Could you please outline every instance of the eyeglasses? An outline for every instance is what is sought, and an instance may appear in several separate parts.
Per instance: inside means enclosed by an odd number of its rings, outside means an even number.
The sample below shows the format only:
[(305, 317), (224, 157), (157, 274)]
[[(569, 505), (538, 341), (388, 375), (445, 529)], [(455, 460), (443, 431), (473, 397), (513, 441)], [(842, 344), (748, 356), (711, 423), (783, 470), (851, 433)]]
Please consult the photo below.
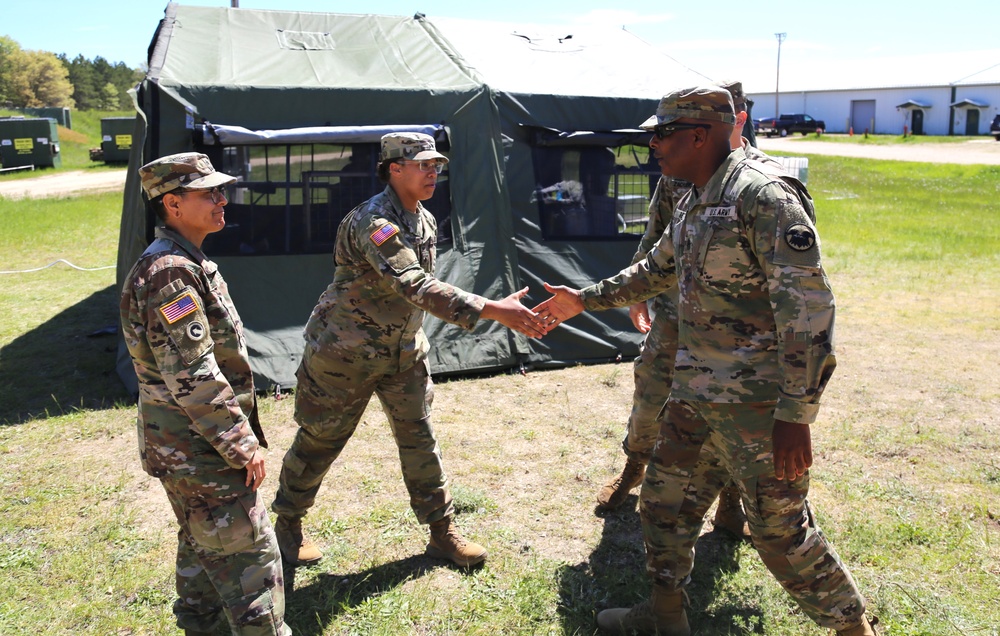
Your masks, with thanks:
[(438, 174), (441, 174), (444, 168), (445, 163), (443, 161), (435, 160), (423, 160), (419, 161), (401, 160), (400, 163), (411, 164), (416, 164), (419, 171), (424, 173), (432, 171), (432, 170)]
[(213, 204), (217, 205), (221, 203), (224, 199), (228, 200), (225, 191), (224, 186), (217, 186), (209, 189), (178, 189), (174, 191), (180, 194), (195, 193), (207, 193)]
[(680, 130), (687, 130), (699, 128), (710, 129), (712, 125), (697, 123), (698, 124), (680, 123), (672, 123), (670, 124), (664, 124), (654, 127), (652, 131), (655, 137), (659, 140), (661, 140)]

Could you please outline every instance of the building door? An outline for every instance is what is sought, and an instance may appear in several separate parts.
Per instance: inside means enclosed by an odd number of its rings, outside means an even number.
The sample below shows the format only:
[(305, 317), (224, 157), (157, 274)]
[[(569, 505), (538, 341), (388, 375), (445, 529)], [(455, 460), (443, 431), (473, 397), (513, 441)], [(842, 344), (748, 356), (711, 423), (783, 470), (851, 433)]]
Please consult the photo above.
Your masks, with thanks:
[(875, 127), (875, 100), (852, 100), (851, 105), (851, 127), (857, 135), (864, 132), (874, 133)]
[(922, 109), (913, 109), (911, 113), (912, 134), (916, 135), (920, 135), (924, 134), (923, 127), (924, 114)]
[(965, 134), (970, 136), (979, 135), (979, 123), (980, 113), (978, 108), (966, 108), (966, 127)]

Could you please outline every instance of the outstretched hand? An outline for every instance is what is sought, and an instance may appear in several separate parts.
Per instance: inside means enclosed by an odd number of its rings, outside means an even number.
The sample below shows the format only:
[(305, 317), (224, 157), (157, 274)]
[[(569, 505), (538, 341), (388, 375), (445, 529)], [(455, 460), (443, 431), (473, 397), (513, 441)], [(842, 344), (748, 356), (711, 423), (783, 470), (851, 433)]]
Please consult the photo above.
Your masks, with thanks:
[(564, 286), (552, 286), (547, 283), (543, 283), (546, 290), (554, 295), (533, 308), (548, 330), (557, 326), (562, 322), (576, 316), (584, 311), (584, 307), (579, 290)]
[(548, 330), (544, 322), (537, 316), (536, 312), (521, 304), (521, 299), (528, 294), (528, 286), (500, 300), (494, 301), (488, 300), (481, 314), (481, 318), (494, 320), (513, 330), (531, 338), (539, 338), (545, 335)]

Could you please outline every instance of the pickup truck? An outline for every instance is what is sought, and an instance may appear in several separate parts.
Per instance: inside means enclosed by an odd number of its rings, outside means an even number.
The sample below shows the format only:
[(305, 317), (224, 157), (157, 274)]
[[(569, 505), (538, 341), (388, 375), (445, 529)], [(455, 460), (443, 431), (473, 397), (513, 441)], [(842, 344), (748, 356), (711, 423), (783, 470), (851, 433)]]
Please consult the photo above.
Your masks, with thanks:
[(990, 134), (993, 135), (996, 140), (1000, 142), (1000, 114), (995, 116), (995, 117), (990, 127)]
[(814, 132), (818, 129), (825, 132), (825, 121), (817, 120), (806, 114), (781, 114), (777, 119), (771, 118), (760, 119), (759, 133), (769, 137), (777, 135), (784, 137), (791, 133), (798, 132), (804, 135)]

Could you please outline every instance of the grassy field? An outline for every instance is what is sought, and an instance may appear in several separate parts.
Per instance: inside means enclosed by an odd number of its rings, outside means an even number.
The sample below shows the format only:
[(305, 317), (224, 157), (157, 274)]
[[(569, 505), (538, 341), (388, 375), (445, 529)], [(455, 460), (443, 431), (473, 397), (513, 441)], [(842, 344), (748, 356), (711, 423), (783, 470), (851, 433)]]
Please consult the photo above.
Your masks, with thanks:
[[(897, 636), (1000, 635), (1000, 386), (993, 371), (1000, 354), (1000, 169), (811, 156), (809, 176), (817, 206), (825, 259), (838, 299), (838, 366), (813, 433), (815, 453), (811, 496), (823, 528), (850, 567), (886, 634)], [(593, 513), (593, 495), (625, 462), (619, 446), (633, 390), (629, 363), (438, 382), (434, 419), (465, 534), (491, 549), (486, 567), (466, 573), (421, 556), (426, 536), (408, 508), (391, 434), (376, 402), (332, 470), (305, 524), (327, 552), (319, 567), (286, 571), (288, 621), (297, 635), (594, 634), (597, 610), (636, 603), (648, 593), (635, 495), (621, 511), (600, 518)], [(113, 373), (115, 338), (98, 334), (115, 320), (114, 270), (80, 271), (61, 264), (33, 273), (0, 275), (0, 456), (0, 587), (0, 634), (172, 634), (174, 523), (160, 486), (137, 468), (132, 406)], [(728, 541), (706, 524), (690, 589), (693, 633), (702, 636), (824, 634), (789, 601), (750, 547)], [(115, 262), (120, 194), (61, 200), (1, 202), (0, 272), (41, 267), (61, 257), (87, 269)], [(262, 418), (272, 444), (263, 499), (272, 500), (281, 456), (294, 435), (291, 398), (262, 400)]]

